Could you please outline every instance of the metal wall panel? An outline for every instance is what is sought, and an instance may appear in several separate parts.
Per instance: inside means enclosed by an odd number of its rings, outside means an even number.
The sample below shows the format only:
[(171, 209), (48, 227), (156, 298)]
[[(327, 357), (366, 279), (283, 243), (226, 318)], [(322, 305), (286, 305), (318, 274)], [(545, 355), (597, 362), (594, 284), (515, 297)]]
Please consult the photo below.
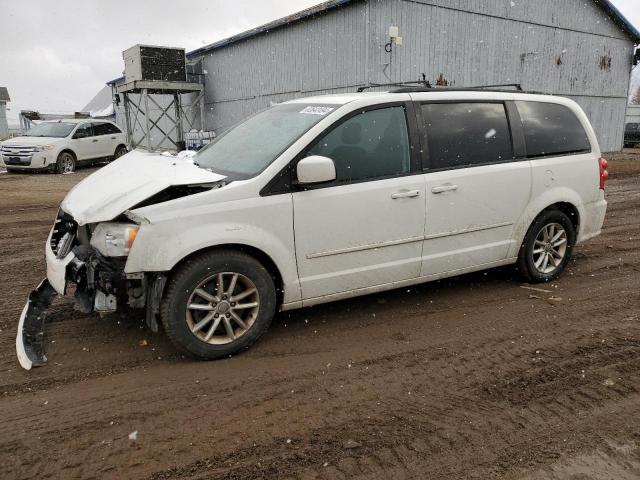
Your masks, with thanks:
[(206, 124), (209, 129), (223, 129), (233, 124), (257, 108), (264, 108), (273, 102), (304, 95), (312, 95), (321, 90), (351, 86), (364, 83), (366, 63), (366, 26), (365, 17), (367, 6), (365, 2), (358, 2), (321, 15), (214, 51), (205, 57), (204, 64), (207, 111), (212, 123)]
[[(370, 15), (372, 26), (371, 40), (372, 50), (371, 81), (380, 83), (418, 80), (423, 72), (433, 84), (439, 76), (453, 86), (470, 86), (509, 83), (520, 83), (524, 89), (572, 97), (588, 112), (604, 151), (619, 150), (622, 146), (624, 107), (627, 96), (633, 47), (630, 40), (591, 34), (549, 26), (541, 26), (514, 20), (436, 6), (428, 2), (401, 0), (384, 1), (378, 0)], [(392, 54), (385, 51), (388, 28), (392, 24), (399, 25), (403, 46), (394, 46)], [(604, 22), (608, 17), (599, 9), (589, 9), (590, 23)], [(480, 6), (478, 2), (469, 2), (469, 9)], [(570, 1), (565, 4), (583, 5), (580, 1)], [(495, 6), (503, 2), (481, 2)]]
[[(576, 99), (588, 113), (597, 131), (603, 151), (617, 150), (622, 147), (623, 121), (631, 66), (632, 42), (593, 1), (576, 0), (369, 0), (354, 3), (278, 29), (209, 52), (204, 56), (206, 129), (222, 131), (249, 115), (274, 103), (302, 96), (354, 90), (356, 86), (370, 82), (406, 81), (419, 79), (424, 72), (433, 83), (440, 75), (455, 87), (519, 82), (526, 89), (568, 96)], [(403, 38), (403, 46), (393, 46), (392, 54), (385, 51), (390, 25), (397, 25)]]
[(529, 24), (536, 24), (583, 32), (591, 34), (603, 35), (623, 39), (628, 39), (627, 35), (620, 29), (608, 15), (604, 14), (602, 8), (592, 0), (439, 0), (406, 0), (416, 3), (438, 6), (446, 9), (457, 10), (515, 20)]

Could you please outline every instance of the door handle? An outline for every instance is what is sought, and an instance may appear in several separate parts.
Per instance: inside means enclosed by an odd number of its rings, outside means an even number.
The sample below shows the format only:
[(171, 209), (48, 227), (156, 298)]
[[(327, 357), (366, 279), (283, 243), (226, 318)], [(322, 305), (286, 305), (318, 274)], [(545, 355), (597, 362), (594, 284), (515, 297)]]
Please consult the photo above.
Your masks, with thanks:
[(92, 142), (95, 143), (99, 141), (98, 139), (93, 139)]
[(419, 196), (420, 192), (419, 190), (412, 190), (410, 191), (403, 191), (397, 192), (391, 195), (392, 200), (393, 199), (412, 198)]
[(454, 191), (458, 189), (457, 185), (450, 184), (447, 184), (438, 186), (432, 188), (432, 193), (437, 194), (443, 193), (451, 191)]

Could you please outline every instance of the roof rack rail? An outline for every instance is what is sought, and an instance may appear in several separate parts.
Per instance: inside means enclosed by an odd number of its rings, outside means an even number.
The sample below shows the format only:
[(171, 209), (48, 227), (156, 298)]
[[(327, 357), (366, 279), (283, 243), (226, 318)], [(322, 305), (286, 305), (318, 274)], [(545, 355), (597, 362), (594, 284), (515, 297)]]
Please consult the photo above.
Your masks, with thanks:
[(456, 87), (444, 86), (430, 87), (405, 87), (389, 91), (392, 93), (405, 93), (418, 92), (441, 91), (479, 91), (484, 90), (496, 92), (512, 92), (513, 90), (508, 90), (508, 88), (512, 88), (519, 92), (525, 92), (522, 88), (521, 84), (514, 83), (512, 84), (505, 84), (487, 85), (468, 87)]
[(427, 89), (432, 88), (431, 83), (425, 80), (419, 81), (400, 82), (390, 83), (385, 83), (379, 84), (375, 83), (371, 83), (365, 86), (361, 86), (357, 88), (357, 92), (359, 93), (363, 92), (368, 89), (372, 88), (387, 87), (400, 87), (413, 86), (416, 88), (425, 88)]

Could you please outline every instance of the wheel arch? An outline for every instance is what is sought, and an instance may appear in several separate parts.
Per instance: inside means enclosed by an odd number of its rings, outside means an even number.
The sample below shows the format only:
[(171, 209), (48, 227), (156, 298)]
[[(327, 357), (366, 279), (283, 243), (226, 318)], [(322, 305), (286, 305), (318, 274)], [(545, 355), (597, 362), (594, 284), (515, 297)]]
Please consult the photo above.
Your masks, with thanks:
[(75, 161), (77, 162), (78, 160), (77, 154), (70, 148), (68, 147), (66, 147), (64, 148), (58, 152), (58, 154), (56, 157), (56, 161), (58, 160), (61, 154), (65, 153), (69, 153), (73, 156)]
[(200, 249), (190, 253), (175, 264), (169, 272), (169, 276), (186, 262), (200, 255), (222, 250), (230, 250), (242, 252), (252, 257), (263, 265), (267, 270), (273, 279), (276, 290), (277, 307), (282, 306), (284, 295), (284, 281), (280, 270), (274, 260), (267, 253), (260, 249), (251, 245), (236, 243), (228, 243), (226, 244), (220, 244)]
[(543, 208), (538, 209), (537, 213), (531, 215), (521, 236), (520, 243), (521, 245), (524, 240), (528, 231), (538, 218), (544, 213), (548, 211), (557, 210), (567, 215), (571, 221), (576, 233), (576, 238), (578, 236), (580, 225), (580, 217), (581, 219), (580, 211), (576, 205), (569, 201), (557, 201)]
[(509, 257), (516, 257), (522, 245), (529, 230), (538, 217), (545, 212), (552, 210), (557, 210), (563, 212), (569, 217), (576, 232), (576, 238), (580, 238), (580, 230), (584, 214), (584, 210), (581, 206), (580, 198), (576, 193), (569, 190), (564, 189), (560, 192), (554, 192), (556, 195), (546, 195), (539, 198), (528, 207), (527, 210), (516, 224), (513, 237), (514, 241), (512, 248), (509, 253)]
[(541, 211), (535, 216), (533, 222), (537, 218), (543, 213), (547, 211), (554, 210), (558, 210), (567, 215), (571, 221), (574, 227), (577, 236), (579, 231), (580, 225), (580, 213), (577, 207), (570, 202), (564, 201), (560, 202), (557, 202), (547, 207)]

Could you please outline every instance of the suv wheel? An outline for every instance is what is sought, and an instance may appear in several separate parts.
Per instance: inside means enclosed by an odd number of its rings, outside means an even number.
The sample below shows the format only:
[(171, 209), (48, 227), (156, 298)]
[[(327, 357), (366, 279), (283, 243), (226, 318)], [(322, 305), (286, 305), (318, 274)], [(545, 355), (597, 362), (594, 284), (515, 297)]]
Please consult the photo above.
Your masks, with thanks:
[(247, 348), (266, 332), (275, 313), (276, 305), (276, 294), (273, 279), (267, 270), (251, 256), (235, 251), (218, 251), (201, 255), (189, 260), (176, 271), (169, 282), (161, 307), (161, 319), (165, 330), (170, 339), (181, 351), (203, 360), (217, 359), (235, 354)]
[(75, 171), (76, 165), (75, 158), (71, 153), (67, 152), (62, 152), (58, 157), (56, 164), (56, 172), (62, 174), (71, 173)]
[(121, 145), (122, 146), (118, 146), (113, 157), (113, 160), (115, 160), (126, 154), (128, 152), (127, 148)]
[(548, 282), (557, 278), (565, 268), (571, 257), (576, 238), (575, 228), (567, 215), (557, 210), (549, 210), (541, 214), (530, 227), (519, 253), (518, 268), (528, 282), (535, 283)]

